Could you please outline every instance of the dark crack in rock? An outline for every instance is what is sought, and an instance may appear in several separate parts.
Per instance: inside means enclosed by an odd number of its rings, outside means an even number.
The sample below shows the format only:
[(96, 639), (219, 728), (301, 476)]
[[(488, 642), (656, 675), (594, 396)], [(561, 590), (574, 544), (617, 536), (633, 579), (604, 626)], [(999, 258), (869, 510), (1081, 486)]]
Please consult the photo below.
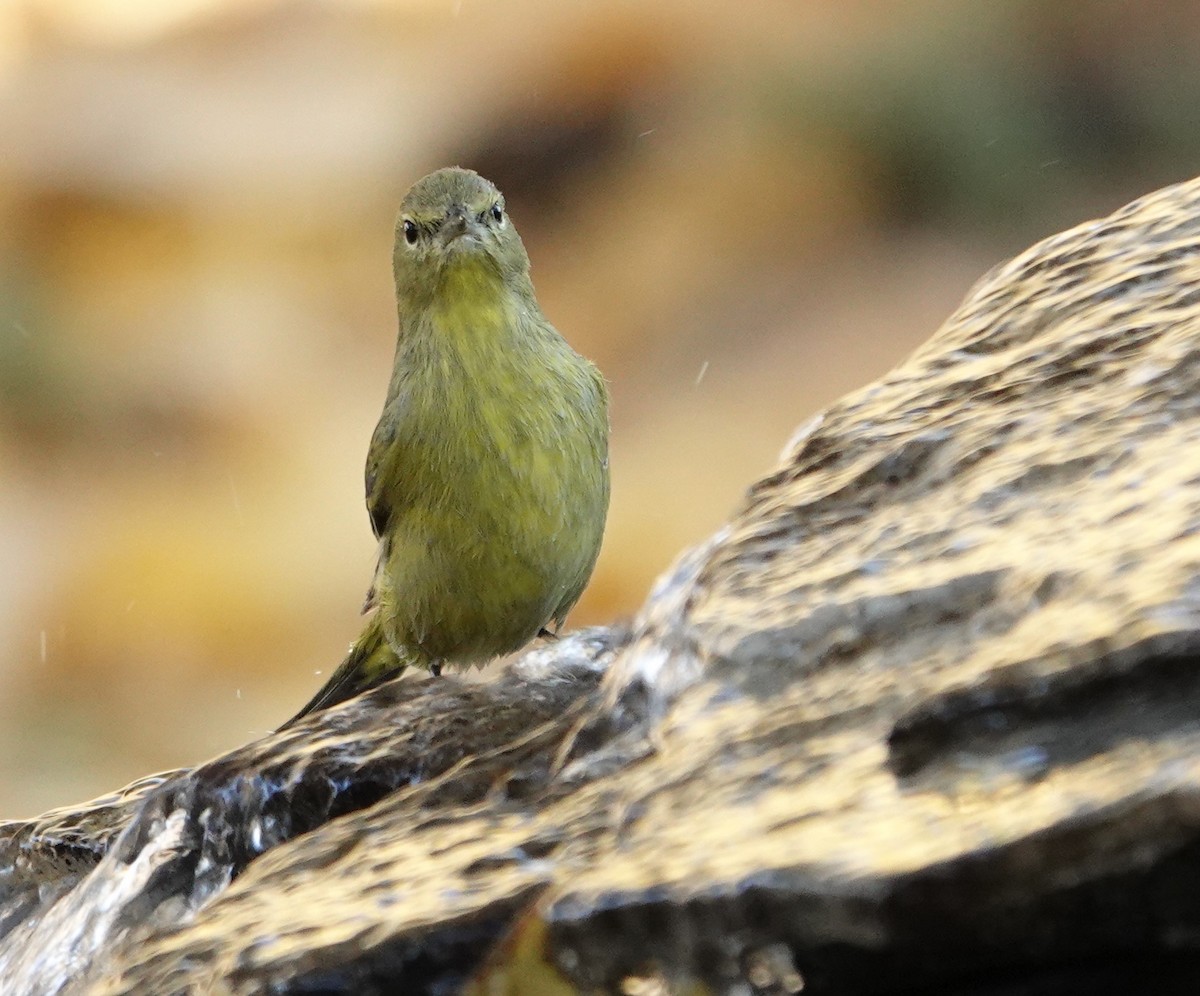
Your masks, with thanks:
[(1050, 239), (988, 275), (927, 345), (889, 375), (831, 407), (801, 431), (725, 527), (663, 576), (630, 633), (588, 632), (525, 655), (491, 684), (400, 681), (228, 756), (79, 810), (0, 829), (0, 973), (26, 993), (559, 993), (1058, 994), (1197, 991), (1200, 966), (1200, 180), (1159, 191), (1105, 218)]

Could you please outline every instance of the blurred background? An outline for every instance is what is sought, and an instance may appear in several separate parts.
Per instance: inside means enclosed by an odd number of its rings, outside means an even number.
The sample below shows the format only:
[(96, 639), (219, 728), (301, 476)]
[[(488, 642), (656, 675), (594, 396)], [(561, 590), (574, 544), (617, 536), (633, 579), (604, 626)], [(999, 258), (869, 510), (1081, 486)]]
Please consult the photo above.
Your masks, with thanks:
[(8, 0), (0, 5), (0, 819), (80, 801), (154, 770), (195, 763), (270, 730), (310, 697), (356, 635), (375, 550), (361, 496), (363, 459), (385, 392), (396, 335), (389, 258), (395, 211), (404, 190), (425, 171), (452, 162), (476, 168), (500, 185), (530, 251), (540, 298), (550, 319), (607, 373), (613, 392), (613, 504), (603, 556), (573, 626), (628, 617), (679, 551), (717, 528), (803, 420), (883, 372), (932, 334), (981, 273), (1033, 241), (1200, 170), (1200, 8), (1185, 2), (819, 2), (680, 0)]

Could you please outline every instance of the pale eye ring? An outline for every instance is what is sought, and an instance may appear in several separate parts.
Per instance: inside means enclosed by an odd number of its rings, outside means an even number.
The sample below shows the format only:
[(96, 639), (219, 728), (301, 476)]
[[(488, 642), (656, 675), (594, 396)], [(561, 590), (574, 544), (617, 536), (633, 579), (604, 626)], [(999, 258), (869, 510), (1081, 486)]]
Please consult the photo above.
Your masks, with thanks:
[(403, 233), (406, 243), (410, 246), (414, 246), (418, 240), (418, 229), (415, 223), (408, 219), (404, 219), (402, 226)]
[(491, 206), (490, 213), (493, 219), (497, 223), (503, 223), (504, 219), (504, 213), (501, 204), (497, 203)]

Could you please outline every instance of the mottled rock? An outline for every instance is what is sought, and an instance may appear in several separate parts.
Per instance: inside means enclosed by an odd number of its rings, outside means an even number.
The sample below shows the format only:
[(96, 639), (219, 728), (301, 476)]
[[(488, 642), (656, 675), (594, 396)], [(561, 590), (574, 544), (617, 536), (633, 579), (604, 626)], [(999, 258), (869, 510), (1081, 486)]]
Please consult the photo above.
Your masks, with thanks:
[(988, 275), (926, 346), (888, 376), (828, 409), (799, 434), (722, 531), (665, 574), (630, 633), (591, 631), (525, 655), (491, 684), (403, 680), (204, 766), (148, 782), (90, 808), (4, 828), (0, 841), (0, 971), (27, 992), (450, 992), (672, 991), (850, 993), (1041, 993), (1194, 992), (1200, 980), (1200, 180), (1158, 192), (1108, 217), (1050, 239)]

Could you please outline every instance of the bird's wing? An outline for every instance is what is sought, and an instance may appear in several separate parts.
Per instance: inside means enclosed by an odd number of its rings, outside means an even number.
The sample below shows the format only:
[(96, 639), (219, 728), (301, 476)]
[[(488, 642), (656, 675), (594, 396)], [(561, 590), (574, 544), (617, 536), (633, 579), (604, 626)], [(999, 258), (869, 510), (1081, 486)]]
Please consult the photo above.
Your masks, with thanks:
[(366, 504), (374, 535), (382, 539), (387, 534), (392, 518), (406, 502), (404, 463), (405, 418), (408, 407), (407, 392), (401, 391), (389, 399), (372, 436), (365, 468)]

